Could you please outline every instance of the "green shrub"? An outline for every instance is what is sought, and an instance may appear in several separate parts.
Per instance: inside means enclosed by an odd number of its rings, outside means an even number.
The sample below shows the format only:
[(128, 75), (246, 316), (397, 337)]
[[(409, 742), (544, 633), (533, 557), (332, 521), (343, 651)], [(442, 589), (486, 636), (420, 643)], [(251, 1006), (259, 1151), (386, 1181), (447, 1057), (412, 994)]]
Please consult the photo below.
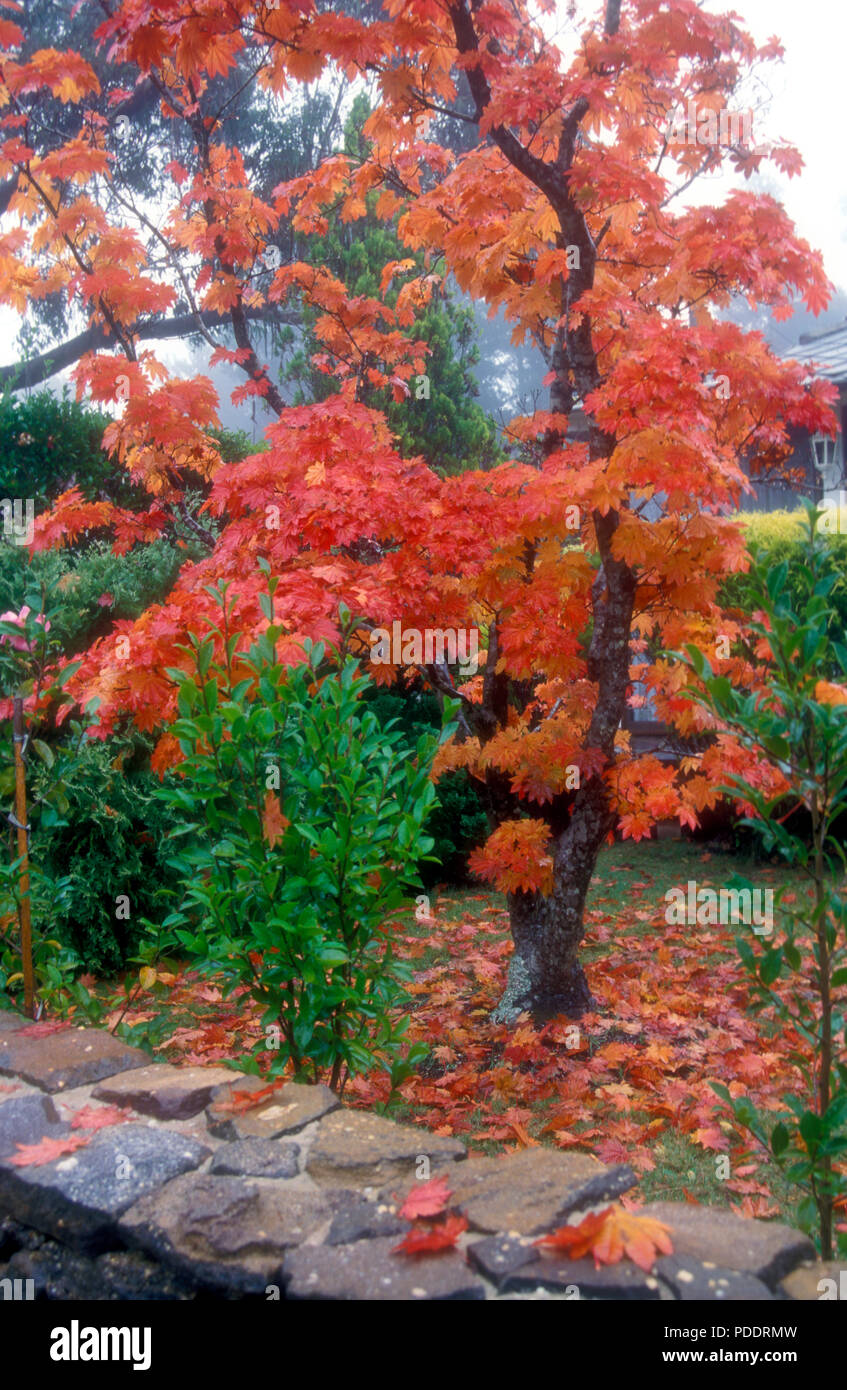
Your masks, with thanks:
[(128, 474), (114, 463), (101, 447), (103, 431), (110, 422), (110, 417), (70, 398), (67, 393), (61, 399), (46, 389), (23, 397), (0, 395), (0, 497), (34, 498), (36, 512), (41, 511), (60, 494), (75, 484), (92, 500), (104, 495), (119, 505), (135, 505), (145, 497), (143, 491), (131, 484)]
[(264, 439), (254, 441), (248, 433), (242, 429), (233, 430), (225, 428), (209, 429), (207, 433), (217, 447), (222, 459), (225, 463), (238, 462), (250, 455), (267, 451), (270, 446), (268, 441)]
[(426, 824), (426, 829), (433, 839), (432, 862), (421, 866), (422, 878), (427, 886), (437, 883), (464, 884), (469, 881), (468, 858), (471, 852), (485, 842), (491, 830), (483, 799), (484, 793), (479, 783), (463, 770), (448, 772), (437, 783), (438, 803), (431, 812)]
[[(434, 841), (431, 857), (420, 864), (421, 876), (426, 886), (438, 883), (463, 885), (469, 881), (468, 857), (490, 834), (484, 787), (463, 769), (445, 774), (437, 783), (438, 801), (427, 818), (426, 830)], [(441, 721), (440, 702), (434, 692), (424, 691), (417, 683), (410, 687), (398, 686), (373, 688), (365, 697), (382, 725), (393, 721), (414, 742), (420, 735), (439, 729)]]
[(33, 589), (43, 585), (50, 599), (51, 630), (67, 656), (79, 653), (111, 628), (114, 619), (136, 619), (152, 604), (165, 599), (188, 555), (167, 540), (159, 539), (148, 544), (135, 546), (123, 556), (113, 555), (109, 541), (96, 541), (83, 548), (42, 551), (30, 556), (25, 548), (0, 544), (0, 611), (19, 610)]
[[(296, 1076), (325, 1077), (342, 1090), (347, 1076), (381, 1062), (397, 1085), (417, 1058), (419, 1047), (404, 1055), (407, 1017), (396, 1020), (407, 972), (394, 957), (389, 923), (418, 882), (416, 863), (432, 848), (423, 826), (437, 795), (428, 775), (439, 737), (423, 735), (412, 750), (397, 727), (383, 726), (361, 698), (371, 683), (349, 658), (338, 669), (326, 668), (321, 647), (309, 648), (308, 664), (294, 671), (280, 665), (275, 646), (282, 630), (273, 625), (274, 579), (262, 604), (271, 626), (240, 660), (250, 674), (234, 685), (227, 670), (240, 638), (225, 640), (225, 667), (214, 662), (214, 637), (191, 637), (195, 675), (171, 671), (179, 686), (179, 717), (172, 728), (186, 760), (161, 795), (184, 822), (176, 834), (181, 890), (178, 907), (163, 923), (200, 970), (222, 978), (225, 994), (246, 991), (261, 1009), (264, 1034), (252, 1056), (254, 1070), (263, 1054), (273, 1076), (292, 1064)], [(215, 592), (228, 624), (230, 605), (223, 586)]]
[[(790, 1057), (806, 1094), (783, 1096), (781, 1108), (758, 1109), (746, 1095), (733, 1095), (721, 1084), (711, 1083), (741, 1128), (754, 1136), (806, 1195), (800, 1209), (801, 1224), (815, 1234), (823, 1259), (847, 1252), (847, 1239), (835, 1230), (836, 1202), (845, 1194), (847, 1147), (847, 908), (844, 891), (847, 856), (834, 828), (847, 803), (847, 646), (828, 637), (827, 622), (832, 593), (840, 578), (833, 568), (831, 547), (814, 531), (816, 512), (810, 507), (803, 542), (805, 559), (795, 599), (787, 559), (775, 568), (759, 560), (748, 577), (753, 605), (767, 620), (751, 622), (750, 659), (757, 639), (767, 638), (773, 660), (758, 659), (761, 690), (739, 691), (726, 676), (713, 676), (709, 662), (696, 648), (689, 647), (689, 663), (703, 684), (696, 698), (757, 756), (758, 762), (782, 773), (789, 784), (791, 801), (804, 805), (812, 833), (797, 834), (780, 814), (783, 798), (768, 797), (754, 777), (729, 776), (725, 792), (752, 806), (755, 814), (745, 822), (764, 844), (805, 875), (807, 892), (776, 890), (782, 920), (752, 940), (741, 934), (735, 942), (751, 981), (752, 1007), (778, 1021), (787, 1036), (796, 1040)], [(751, 883), (737, 879), (733, 885), (751, 891)]]
[[(31, 939), (35, 993), (39, 1003), (61, 1013), (71, 1004), (86, 1007), (92, 996), (74, 979), (81, 967), (77, 954), (50, 935), (50, 915), (58, 887), (39, 873), (37, 865), (31, 865), (30, 881)], [(21, 951), (19, 862), (14, 845), (9, 837), (9, 845), (0, 860), (0, 1007), (23, 1007), (25, 1002), (23, 965)]]
[[(785, 566), (781, 580), (785, 600), (797, 608), (804, 602), (808, 584), (809, 542), (805, 511), (801, 510), (741, 514), (739, 518), (745, 530), (754, 566), (748, 573), (728, 575), (721, 586), (719, 602), (750, 616), (758, 605), (759, 573), (764, 570)], [(822, 618), (829, 641), (847, 642), (847, 536), (827, 533), (818, 529), (816, 564), (830, 585), (827, 606)], [(722, 836), (731, 842), (734, 853), (759, 861), (770, 858), (761, 837), (743, 822), (730, 802), (725, 800), (703, 818), (705, 832)], [(812, 832), (809, 814), (794, 801), (785, 803), (780, 809), (792, 831), (808, 838)], [(841, 814), (834, 829), (843, 841), (847, 835), (847, 815)]]
[[(767, 567), (786, 566), (784, 582), (786, 597), (796, 605), (804, 596), (808, 561), (808, 543), (804, 511), (742, 514), (741, 519), (752, 556)], [(821, 534), (821, 574), (833, 577), (826, 619), (828, 636), (843, 641), (847, 635), (847, 536), (836, 534)], [(728, 575), (721, 586), (720, 600), (725, 606), (738, 608), (750, 614), (756, 605), (756, 581), (753, 573)]]
[(34, 821), (33, 856), (40, 870), (55, 885), (49, 923), (51, 934), (78, 954), (82, 969), (104, 976), (119, 971), (135, 953), (144, 931), (142, 921), (157, 913), (159, 890), (175, 887), (176, 877), (167, 860), (166, 836), (174, 821), (159, 796), (160, 780), (145, 768), (147, 745), (117, 738), (100, 741), (83, 741), (80, 747), (61, 746), (53, 750), (52, 766), (32, 763), (31, 792), (34, 802), (49, 791), (50, 799)]

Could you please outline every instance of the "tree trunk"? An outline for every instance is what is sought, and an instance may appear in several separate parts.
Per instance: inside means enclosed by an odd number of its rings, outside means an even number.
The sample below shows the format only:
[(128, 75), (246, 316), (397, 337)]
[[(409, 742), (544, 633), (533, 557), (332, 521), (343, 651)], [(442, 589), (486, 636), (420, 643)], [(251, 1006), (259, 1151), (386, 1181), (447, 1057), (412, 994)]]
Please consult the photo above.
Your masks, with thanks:
[[(510, 896), (510, 919), (515, 948), (510, 964), (506, 990), (491, 1018), (495, 1022), (511, 1024), (526, 1009), (538, 1023), (560, 1014), (576, 1018), (593, 1002), (577, 953), (584, 934), (583, 917), (586, 897), (600, 848), (614, 823), (603, 776), (591, 776), (577, 791), (564, 829), (553, 836), (554, 882), (552, 895), (518, 893)], [(629, 644), (636, 580), (632, 570), (611, 556), (611, 541), (617, 521), (615, 512), (593, 517), (603, 563), (592, 589), (594, 624), (587, 665), (590, 678), (597, 683), (597, 697), (583, 747), (602, 751), (609, 766), (614, 760), (614, 741), (624, 711), (629, 677)]]
[[(600, 847), (612, 824), (604, 777), (594, 775), (577, 792), (573, 802), (548, 808), (554, 866), (553, 894), (519, 893), (510, 896), (510, 918), (515, 947), (505, 992), (492, 1017), (495, 1022), (512, 1023), (526, 1009), (539, 1021), (559, 1014), (578, 1016), (592, 1001), (578, 957), (585, 901)], [(600, 239), (596, 243), (570, 181), (580, 124), (589, 109), (588, 97), (580, 96), (563, 115), (555, 161), (542, 160), (505, 125), (492, 123), (488, 134), (507, 160), (546, 197), (558, 220), (557, 247), (579, 251), (577, 263), (561, 280), (561, 312), (552, 346), (551, 411), (568, 416), (601, 385), (590, 310), (572, 318), (572, 309), (593, 286)], [(607, 768), (614, 760), (614, 740), (624, 711), (629, 667), (629, 643), (635, 592), (635, 573), (613, 554), (612, 542), (620, 520), (617, 510), (594, 511), (592, 519), (601, 565), (592, 588), (593, 629), (587, 663), (588, 678), (597, 685), (597, 699), (582, 747), (603, 753)], [(480, 49), (473, 0), (453, 0), (448, 9), (460, 54), (475, 58), (464, 70), (479, 121), (491, 107), (492, 93), (483, 63), (477, 59)], [(483, 743), (507, 723), (508, 685), (497, 669), (497, 648), (489, 644), (481, 706), (472, 707), (478, 734)], [(591, 459), (608, 461), (615, 447), (615, 435), (607, 435), (589, 416)], [(621, 0), (607, 0), (604, 27), (609, 36), (619, 32)], [(543, 450), (548, 455), (560, 447), (564, 436), (555, 430), (546, 436)], [(494, 695), (499, 694), (501, 707), (494, 709)]]
[(558, 1015), (577, 1018), (592, 1002), (587, 980), (578, 958), (578, 947), (583, 934), (582, 913), (569, 902), (569, 893), (555, 894), (546, 898), (536, 893), (519, 892), (509, 897), (511, 931), (514, 942), (514, 952), (510, 961), (506, 989), (492, 1016), (492, 1022), (513, 1025), (522, 1012), (529, 1011), (535, 1023), (542, 1023)]
[(537, 1024), (556, 1016), (578, 1017), (594, 1004), (578, 954), (584, 934), (584, 906), (599, 851), (612, 823), (602, 782), (595, 778), (584, 788), (585, 796), (578, 799), (570, 823), (554, 845), (554, 891), (548, 898), (536, 893), (517, 893), (509, 897), (510, 923), (515, 949), (510, 961), (506, 989), (491, 1019), (496, 1023), (513, 1024), (521, 1012), (528, 1011)]

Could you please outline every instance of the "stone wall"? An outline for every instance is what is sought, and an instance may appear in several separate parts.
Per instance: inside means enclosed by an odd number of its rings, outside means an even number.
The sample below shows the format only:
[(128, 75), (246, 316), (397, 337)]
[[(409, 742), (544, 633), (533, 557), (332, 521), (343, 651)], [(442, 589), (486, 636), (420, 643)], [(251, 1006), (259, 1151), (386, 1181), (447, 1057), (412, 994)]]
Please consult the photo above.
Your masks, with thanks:
[[(0, 1296), (58, 1299), (443, 1299), (546, 1298), (764, 1301), (819, 1298), (822, 1278), (840, 1279), (841, 1267), (816, 1264), (810, 1241), (786, 1225), (744, 1219), (714, 1208), (654, 1202), (643, 1210), (670, 1226), (674, 1254), (660, 1256), (648, 1274), (628, 1261), (596, 1270), (592, 1259), (566, 1260), (538, 1251), (537, 1237), (636, 1189), (636, 1176), (626, 1165), (607, 1167), (588, 1155), (533, 1147), (499, 1158), (469, 1158), (459, 1140), (341, 1106), (328, 1088), (287, 1083), (269, 1090), (262, 1080), (217, 1067), (179, 1067), (157, 1062), (99, 1030), (58, 1025), (32, 1025), (16, 1015), (0, 1012)], [(456, 1249), (416, 1256), (395, 1250), (411, 1224), (397, 1214), (403, 1200), (422, 1177), (447, 1176), (451, 1208), (469, 1222)]]

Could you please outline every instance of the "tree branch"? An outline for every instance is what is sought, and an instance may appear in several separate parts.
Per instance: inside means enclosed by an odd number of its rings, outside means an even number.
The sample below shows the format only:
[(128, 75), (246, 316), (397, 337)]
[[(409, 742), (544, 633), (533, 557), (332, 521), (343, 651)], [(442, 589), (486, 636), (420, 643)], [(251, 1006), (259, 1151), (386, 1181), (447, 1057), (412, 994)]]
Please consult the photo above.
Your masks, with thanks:
[[(37, 386), (76, 361), (86, 353), (116, 344), (103, 325), (96, 325), (57, 346), (29, 359), (25, 362), (0, 367), (0, 387), (15, 390)], [(141, 324), (133, 330), (133, 336), (142, 341), (185, 337), (205, 329), (231, 326), (230, 316), (204, 309), (198, 313), (185, 313)], [(244, 311), (246, 317), (281, 323), (300, 324), (299, 315), (264, 306)]]
[(609, 36), (613, 36), (617, 34), (619, 28), (621, 5), (621, 0), (607, 0), (605, 19), (605, 33)]

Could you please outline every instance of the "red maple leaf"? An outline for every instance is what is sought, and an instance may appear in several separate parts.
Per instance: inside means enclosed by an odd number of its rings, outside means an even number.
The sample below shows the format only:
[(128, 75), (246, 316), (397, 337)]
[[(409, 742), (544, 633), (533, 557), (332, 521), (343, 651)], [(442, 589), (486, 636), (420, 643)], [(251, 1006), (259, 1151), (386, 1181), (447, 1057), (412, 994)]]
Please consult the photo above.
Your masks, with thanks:
[(88, 1131), (94, 1131), (127, 1121), (130, 1118), (126, 1108), (115, 1105), (101, 1107), (85, 1106), (75, 1113), (70, 1121), (72, 1129), (82, 1129)]
[(16, 1144), (17, 1152), (7, 1160), (11, 1165), (20, 1167), (44, 1165), (86, 1146), (90, 1141), (89, 1137), (81, 1135), (70, 1135), (62, 1139), (44, 1138), (36, 1144), (28, 1145)]
[(415, 1225), (391, 1252), (410, 1255), (433, 1253), (455, 1248), (458, 1238), (468, 1226), (467, 1218), (450, 1213), (443, 1221), (426, 1225)]
[(25, 1025), (20, 1028), (13, 1030), (17, 1036), (27, 1036), (42, 1037), (51, 1035), (71, 1028), (73, 1025), (70, 1021), (50, 1020), (52, 1021), (36, 1022)]
[(409, 1193), (399, 1211), (400, 1216), (413, 1221), (421, 1217), (430, 1217), (440, 1214), (444, 1209), (451, 1192), (446, 1177), (439, 1177), (420, 1184)]

